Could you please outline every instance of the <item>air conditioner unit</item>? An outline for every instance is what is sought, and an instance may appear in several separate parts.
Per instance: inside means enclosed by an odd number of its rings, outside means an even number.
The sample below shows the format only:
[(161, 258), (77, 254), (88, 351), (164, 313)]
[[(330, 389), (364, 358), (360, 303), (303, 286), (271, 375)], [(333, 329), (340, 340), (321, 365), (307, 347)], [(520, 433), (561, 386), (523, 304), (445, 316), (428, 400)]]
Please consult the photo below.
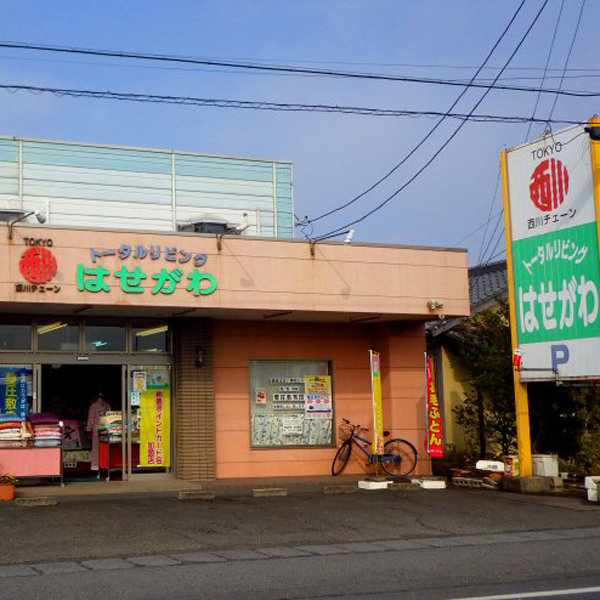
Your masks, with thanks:
[(179, 223), (177, 226), (178, 231), (200, 233), (223, 234), (228, 232), (230, 228), (226, 221), (208, 220), (203, 220), (201, 221), (186, 223)]

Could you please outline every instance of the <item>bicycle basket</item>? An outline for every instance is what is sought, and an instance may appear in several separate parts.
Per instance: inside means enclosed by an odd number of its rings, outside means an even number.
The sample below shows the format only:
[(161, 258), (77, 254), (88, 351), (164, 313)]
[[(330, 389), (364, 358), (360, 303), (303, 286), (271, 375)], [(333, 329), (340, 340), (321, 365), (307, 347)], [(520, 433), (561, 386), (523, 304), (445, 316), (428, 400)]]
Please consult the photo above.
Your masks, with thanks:
[(340, 440), (344, 441), (349, 440), (353, 432), (354, 428), (351, 424), (346, 423), (342, 423), (339, 427), (338, 433), (339, 435)]

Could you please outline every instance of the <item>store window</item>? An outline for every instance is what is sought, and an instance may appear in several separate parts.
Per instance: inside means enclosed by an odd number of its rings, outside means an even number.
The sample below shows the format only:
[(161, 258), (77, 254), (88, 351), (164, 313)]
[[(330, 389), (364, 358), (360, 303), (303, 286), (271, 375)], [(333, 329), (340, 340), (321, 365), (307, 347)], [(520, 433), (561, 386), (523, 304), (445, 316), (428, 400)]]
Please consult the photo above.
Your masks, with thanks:
[(80, 330), (79, 325), (69, 323), (62, 321), (54, 321), (52, 322), (40, 323), (37, 328), (38, 340), (38, 349), (41, 351), (79, 351), (79, 334)]
[(86, 350), (89, 352), (126, 352), (126, 330), (125, 326), (106, 326), (86, 325)]
[(256, 448), (332, 446), (333, 401), (331, 367), (329, 361), (294, 360), (251, 360), (251, 446)]
[(164, 324), (156, 325), (140, 326), (134, 325), (132, 328), (132, 347), (134, 352), (141, 352), (164, 353), (169, 351), (169, 332), (168, 325)]
[(5, 423), (6, 427), (2, 430), (3, 434), (0, 438), (0, 447), (17, 447), (22, 442), (20, 431), (11, 433), (9, 424), (12, 420), (16, 422), (24, 420), (32, 410), (33, 394), (33, 365), (0, 365), (0, 423)]
[(32, 329), (30, 324), (16, 324), (0, 323), (0, 350), (5, 351), (31, 351), (31, 341), (32, 337), (31, 332)]

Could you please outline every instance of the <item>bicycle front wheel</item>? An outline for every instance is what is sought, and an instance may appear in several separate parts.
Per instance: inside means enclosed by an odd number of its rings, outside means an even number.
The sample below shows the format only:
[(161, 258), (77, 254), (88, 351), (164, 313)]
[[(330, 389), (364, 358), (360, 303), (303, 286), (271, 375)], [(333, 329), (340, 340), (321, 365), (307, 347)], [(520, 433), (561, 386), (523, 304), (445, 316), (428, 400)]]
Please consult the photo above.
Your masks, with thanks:
[(332, 475), (337, 476), (343, 471), (347, 464), (349, 460), (352, 451), (352, 447), (351, 442), (345, 441), (338, 449), (333, 461), (331, 471), (332, 471)]
[(384, 446), (384, 455), (380, 457), (379, 461), (384, 470), (389, 474), (393, 476), (406, 476), (413, 472), (417, 463), (417, 452), (414, 446), (406, 440), (395, 438), (386, 442)]

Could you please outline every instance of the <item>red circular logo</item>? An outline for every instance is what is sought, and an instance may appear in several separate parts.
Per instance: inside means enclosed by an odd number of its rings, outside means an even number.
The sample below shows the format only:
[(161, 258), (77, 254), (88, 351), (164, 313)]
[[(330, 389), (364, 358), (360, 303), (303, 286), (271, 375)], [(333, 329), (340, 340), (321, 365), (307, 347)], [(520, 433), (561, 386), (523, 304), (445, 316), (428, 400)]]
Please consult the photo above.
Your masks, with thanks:
[(31, 283), (42, 284), (49, 282), (56, 275), (57, 269), (57, 263), (55, 258), (48, 249), (41, 247), (33, 247), (25, 251), (21, 257), (20, 262), (20, 270), (25, 279)]
[(559, 160), (552, 158), (543, 161), (538, 165), (531, 176), (530, 191), (530, 197), (536, 207), (545, 212), (549, 212), (555, 209), (563, 203), (568, 193), (569, 187), (569, 175), (566, 166)]

